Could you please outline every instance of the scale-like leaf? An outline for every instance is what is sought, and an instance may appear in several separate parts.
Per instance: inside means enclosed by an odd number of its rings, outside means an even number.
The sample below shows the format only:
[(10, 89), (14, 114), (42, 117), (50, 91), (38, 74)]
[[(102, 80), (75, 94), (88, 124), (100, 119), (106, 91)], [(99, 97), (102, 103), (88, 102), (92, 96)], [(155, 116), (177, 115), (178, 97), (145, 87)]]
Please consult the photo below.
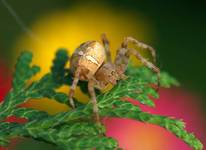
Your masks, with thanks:
[[(25, 52), (20, 56), (16, 65), (16, 71), (14, 74), (13, 87), (5, 98), (3, 102), (0, 106), (0, 145), (3, 146), (7, 145), (12, 138), (21, 136), (24, 137), (28, 137), (54, 144), (60, 148), (67, 150), (73, 149), (82, 150), (109, 150), (120, 149), (116, 140), (105, 136), (105, 129), (104, 125), (98, 124), (94, 121), (93, 108), (92, 103), (82, 104), (75, 99), (76, 109), (51, 115), (41, 111), (30, 108), (23, 108), (18, 106), (24, 103), (31, 99), (41, 100), (41, 98), (47, 98), (51, 100), (55, 100), (60, 103), (68, 104), (68, 98), (65, 93), (57, 92), (56, 89), (64, 85), (71, 85), (72, 81), (72, 75), (69, 69), (65, 68), (69, 58), (66, 50), (62, 49), (57, 52), (51, 68), (51, 72), (46, 74), (38, 81), (34, 81), (29, 84), (26, 82), (39, 71), (39, 67), (35, 66), (31, 66), (32, 54), (29, 52)], [(157, 75), (150, 70), (144, 67), (138, 67), (129, 66), (126, 73), (128, 77), (126, 80), (119, 81), (111, 90), (105, 93), (98, 92), (97, 97), (100, 117), (111, 117), (128, 118), (161, 126), (174, 134), (196, 150), (202, 150), (203, 147), (200, 141), (192, 134), (188, 133), (185, 129), (185, 125), (181, 120), (177, 120), (169, 117), (158, 115), (154, 115), (147, 112), (143, 112), (140, 107), (125, 100), (125, 98), (132, 98), (147, 106), (155, 107), (155, 103), (150, 97), (158, 98), (158, 93), (152, 87), (153, 84), (157, 84)], [(165, 72), (161, 72), (160, 79), (160, 85), (167, 88), (174, 85), (180, 85), (175, 79)], [(5, 119), (10, 116), (14, 116), (27, 119), (27, 121), (23, 123), (14, 123), (4, 122)], [(87, 87), (87, 82), (80, 82), (78, 85), (84, 93), (88, 94)]]

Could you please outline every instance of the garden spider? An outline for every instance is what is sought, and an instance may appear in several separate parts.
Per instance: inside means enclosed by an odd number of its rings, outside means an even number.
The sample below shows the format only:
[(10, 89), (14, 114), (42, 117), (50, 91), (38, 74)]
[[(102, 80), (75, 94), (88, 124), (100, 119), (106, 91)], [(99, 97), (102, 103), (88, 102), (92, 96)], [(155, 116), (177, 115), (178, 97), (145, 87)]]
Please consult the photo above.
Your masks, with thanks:
[(73, 96), (79, 80), (88, 81), (88, 91), (91, 97), (91, 101), (93, 104), (93, 113), (94, 111), (96, 121), (99, 122), (100, 120), (98, 112), (98, 107), (96, 99), (95, 89), (93, 88), (103, 89), (109, 84), (115, 85), (118, 80), (125, 79), (124, 73), (126, 70), (129, 60), (130, 56), (133, 55), (143, 63), (147, 67), (151, 69), (158, 74), (158, 88), (159, 86), (159, 77), (160, 71), (158, 67), (157, 67), (151, 62), (146, 59), (136, 50), (132, 48), (128, 48), (128, 44), (130, 43), (134, 44), (140, 48), (149, 50), (151, 52), (154, 63), (156, 60), (156, 56), (155, 51), (152, 47), (141, 42), (131, 37), (126, 37), (122, 43), (120, 48), (118, 49), (116, 57), (114, 63), (112, 62), (108, 39), (107, 39), (105, 34), (102, 34), (103, 47), (99, 42), (95, 41), (88, 41), (80, 45), (75, 51), (72, 56), (70, 61), (71, 71), (74, 77), (73, 82), (70, 89), (69, 96), (69, 100), (71, 107), (75, 108), (73, 100)]

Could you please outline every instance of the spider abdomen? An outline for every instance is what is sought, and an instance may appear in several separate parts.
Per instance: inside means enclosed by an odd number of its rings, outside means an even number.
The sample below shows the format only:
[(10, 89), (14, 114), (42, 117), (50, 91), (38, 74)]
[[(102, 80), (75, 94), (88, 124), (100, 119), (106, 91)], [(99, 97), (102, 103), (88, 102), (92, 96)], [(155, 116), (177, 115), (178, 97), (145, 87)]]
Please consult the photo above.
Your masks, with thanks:
[(87, 76), (93, 76), (105, 60), (106, 56), (104, 48), (99, 42), (95, 41), (89, 41), (82, 44), (76, 49), (71, 58), (71, 71), (74, 73), (78, 66), (81, 69), (80, 74), (80, 78), (84, 80), (85, 80), (89, 77)]

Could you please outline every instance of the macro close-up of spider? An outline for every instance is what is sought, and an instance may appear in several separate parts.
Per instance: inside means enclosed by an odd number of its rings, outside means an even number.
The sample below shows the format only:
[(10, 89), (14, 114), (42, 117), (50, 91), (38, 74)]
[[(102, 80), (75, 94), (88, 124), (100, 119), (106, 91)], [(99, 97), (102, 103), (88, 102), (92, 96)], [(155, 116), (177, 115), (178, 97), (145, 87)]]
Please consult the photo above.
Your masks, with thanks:
[[(139, 48), (146, 50), (149, 50), (152, 56), (154, 64), (156, 61), (156, 54), (154, 49), (150, 46), (139, 41), (132, 37), (126, 37), (122, 43), (121, 42), (121, 47), (117, 50), (117, 54), (114, 62), (112, 62), (110, 50), (109, 42), (105, 34), (101, 35), (103, 46), (97, 41), (88, 41), (82, 44), (76, 49), (71, 58), (70, 64), (71, 66), (71, 71), (74, 77), (72, 85), (70, 89), (69, 96), (69, 101), (72, 108), (75, 108), (73, 97), (76, 88), (79, 80), (84, 81), (88, 81), (88, 91), (90, 95), (93, 106), (93, 110), (95, 117), (96, 121), (99, 122), (100, 118), (99, 119), (98, 109), (95, 91), (95, 88), (102, 90), (109, 84), (115, 85), (118, 80), (126, 79), (126, 75), (123, 73), (126, 71), (130, 56), (133, 55), (140, 60), (142, 64), (154, 71), (159, 78), (160, 69), (151, 62), (142, 56), (136, 49), (130, 48), (128, 46), (129, 43), (133, 44)], [(158, 80), (157, 87), (158, 89), (159, 83)]]
[(205, 38), (206, 14), (204, 4), (186, 0), (166, 3), (162, 0), (158, 1), (122, 0), (87, 1), (81, 0), (37, 0), (33, 1), (23, 0), (0, 0), (0, 14), (1, 18), (0, 31), (0, 150), (110, 150), (204, 150), (206, 143), (206, 123), (205, 119), (206, 111), (206, 79), (205, 60), (206, 54), (204, 42)]

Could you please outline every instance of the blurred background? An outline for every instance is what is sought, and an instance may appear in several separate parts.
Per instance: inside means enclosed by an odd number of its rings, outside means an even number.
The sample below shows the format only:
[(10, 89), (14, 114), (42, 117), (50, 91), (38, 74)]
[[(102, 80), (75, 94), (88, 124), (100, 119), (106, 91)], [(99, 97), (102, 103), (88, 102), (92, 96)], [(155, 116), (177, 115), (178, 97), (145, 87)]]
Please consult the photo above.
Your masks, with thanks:
[[(33, 1), (23, 0), (1, 0), (0, 3), (0, 97), (1, 101), (11, 86), (12, 73), (17, 56), (22, 50), (29, 50), (33, 52), (34, 56), (34, 63), (42, 66), (42, 71), (35, 79), (39, 78), (48, 71), (52, 62), (55, 52), (59, 48), (67, 48), (70, 55), (80, 43), (89, 40), (96, 40), (100, 41), (100, 34), (106, 32), (111, 43), (112, 55), (114, 59), (116, 50), (120, 45), (124, 37), (131, 36), (152, 46), (157, 50), (158, 60), (158, 66), (163, 70), (167, 71), (179, 80), (181, 84), (181, 88), (163, 89), (160, 90), (160, 98), (156, 103), (157, 107), (155, 109), (147, 108), (143, 108), (147, 111), (154, 113), (182, 118), (186, 123), (189, 131), (194, 132), (201, 141), (206, 144), (206, 121), (205, 117), (206, 113), (206, 60), (205, 36), (206, 34), (206, 11), (204, 1), (200, 2), (188, 0), (175, 1), (151, 0), (106, 0), (102, 1), (94, 0), (90, 0), (86, 1), (82, 0), (37, 0)], [(135, 121), (113, 118), (105, 121), (108, 130), (107, 135), (116, 138), (120, 142), (120, 146), (128, 150), (191, 150), (188, 146), (162, 128), (153, 125), (140, 123)], [(44, 110), (52, 114), (69, 109), (66, 106), (44, 99), (41, 102), (32, 100), (27, 103), (28, 107)], [(21, 140), (15, 140), (9, 149), (19, 150), (34, 149), (56, 149), (55, 147), (44, 143), (34, 141), (30, 139), (25, 139)], [(87, 100), (89, 99), (78, 90), (75, 96), (81, 99)], [(70, 89), (64, 86), (61, 90), (66, 92)], [(138, 61), (133, 59), (136, 65), (140, 65)], [(149, 55), (142, 52), (145, 57)]]

